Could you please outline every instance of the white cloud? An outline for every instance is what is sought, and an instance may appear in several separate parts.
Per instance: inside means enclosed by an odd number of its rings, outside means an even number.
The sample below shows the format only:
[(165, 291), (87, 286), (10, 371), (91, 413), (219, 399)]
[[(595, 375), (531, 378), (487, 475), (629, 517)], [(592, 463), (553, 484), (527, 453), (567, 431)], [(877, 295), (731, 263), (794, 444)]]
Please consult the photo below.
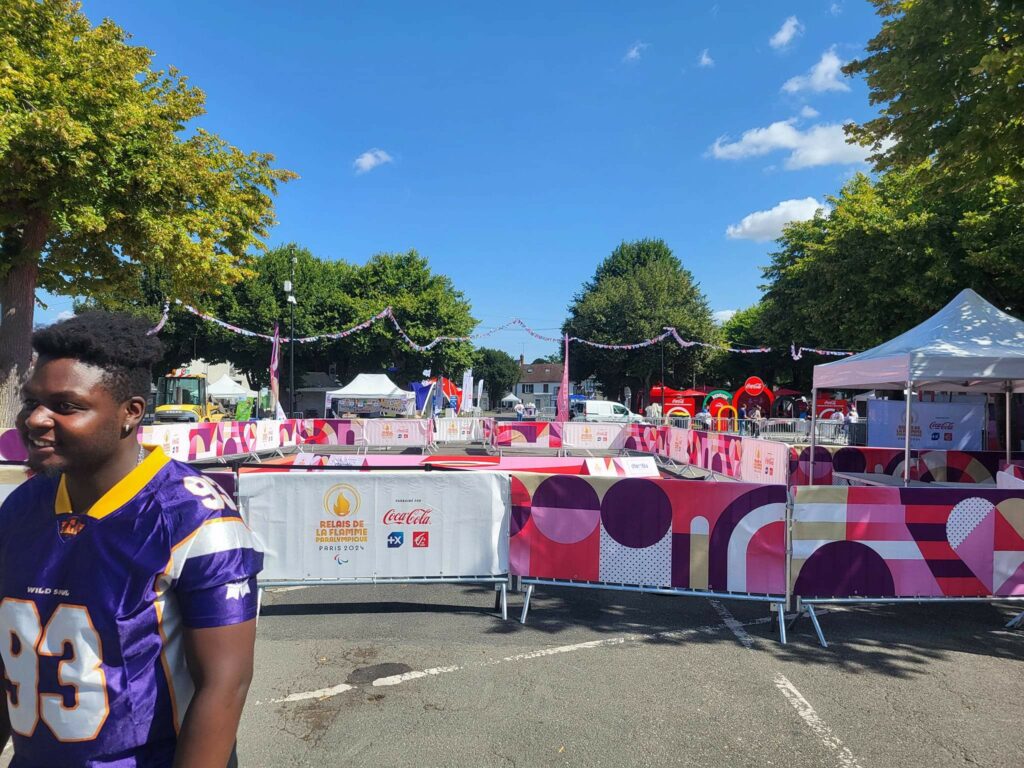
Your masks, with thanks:
[(731, 239), (741, 239), (762, 242), (776, 239), (780, 236), (785, 225), (794, 221), (802, 221), (813, 218), (817, 210), (824, 206), (812, 197), (806, 198), (785, 200), (768, 210), (754, 212), (744, 217), (739, 223), (727, 227), (726, 236)]
[(55, 321), (63, 321), (74, 317), (74, 312), (70, 310), (65, 310), (58, 313)]
[(720, 325), (723, 324), (732, 318), (738, 311), (734, 309), (717, 310), (713, 312), (713, 318), (716, 323)]
[(393, 162), (393, 158), (384, 150), (377, 148), (372, 148), (359, 156), (354, 160), (353, 165), (357, 174), (366, 173), (381, 165)]
[(623, 58), (624, 62), (636, 61), (640, 59), (642, 54), (643, 50), (649, 47), (649, 45), (640, 41), (637, 41), (629, 48)]
[(842, 5), (839, 3), (832, 3), (830, 7), (830, 13), (834, 16), (838, 16), (842, 11)]
[(835, 53), (835, 49), (831, 48), (823, 53), (819, 61), (809, 71), (806, 75), (795, 76), (786, 81), (781, 89), (788, 93), (796, 93), (802, 91), (822, 92), (831, 91), (850, 91), (849, 85), (841, 80), (842, 75), (841, 68), (843, 63)]
[(812, 119), (817, 117), (820, 115), (819, 111), (808, 105), (806, 105), (801, 108), (800, 112), (800, 116), (807, 119)]
[(705, 68), (713, 67), (715, 63), (713, 59), (709, 54), (709, 49), (704, 49), (701, 53), (698, 59), (698, 66)]
[(841, 124), (816, 124), (804, 131), (796, 127), (796, 119), (774, 122), (766, 127), (750, 129), (744, 132), (739, 140), (730, 142), (727, 137), (719, 137), (710, 148), (709, 152), (715, 159), (736, 160), (766, 155), (779, 150), (788, 150), (789, 154), (784, 163), (785, 169), (790, 170), (836, 164), (841, 165), (861, 163), (871, 154), (870, 150), (855, 144), (848, 143)]
[(769, 40), (769, 45), (773, 48), (777, 50), (786, 48), (794, 38), (800, 35), (804, 32), (804, 25), (800, 22), (796, 16), (790, 16), (785, 20), (780, 28)]

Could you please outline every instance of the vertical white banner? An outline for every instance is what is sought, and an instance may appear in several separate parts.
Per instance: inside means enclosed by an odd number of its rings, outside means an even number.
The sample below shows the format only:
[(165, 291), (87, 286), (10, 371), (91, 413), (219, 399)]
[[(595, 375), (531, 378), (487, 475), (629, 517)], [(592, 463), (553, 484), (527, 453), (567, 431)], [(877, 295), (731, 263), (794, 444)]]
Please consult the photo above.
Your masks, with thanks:
[(379, 472), (312, 471), (284, 473), (242, 472), (239, 477), (239, 498), (244, 516), (266, 556), (261, 579), (265, 581), (328, 581), (505, 575), (508, 571), (509, 480), (506, 475), (489, 472)]

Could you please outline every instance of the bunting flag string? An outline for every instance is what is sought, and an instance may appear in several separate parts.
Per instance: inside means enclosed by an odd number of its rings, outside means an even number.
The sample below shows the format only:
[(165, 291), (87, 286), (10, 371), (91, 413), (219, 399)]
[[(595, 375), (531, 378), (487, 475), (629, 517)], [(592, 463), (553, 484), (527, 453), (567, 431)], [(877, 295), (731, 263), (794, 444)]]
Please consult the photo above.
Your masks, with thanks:
[(802, 358), (803, 354), (807, 352), (825, 356), (832, 356), (839, 357), (852, 355), (857, 353), (851, 351), (833, 350), (822, 349), (803, 347), (796, 347), (795, 344), (791, 344), (790, 352), (793, 360), (798, 361)]
[[(329, 340), (338, 340), (367, 329), (377, 322), (385, 319), (389, 320), (404, 343), (417, 352), (428, 352), (442, 342), (466, 342), (490, 336), (513, 327), (519, 327), (536, 339), (547, 342), (562, 343), (564, 338), (545, 336), (529, 326), (521, 318), (515, 318), (501, 325), (483, 332), (461, 336), (439, 336), (424, 344), (420, 344), (413, 340), (402, 326), (395, 315), (393, 308), (389, 306), (363, 322), (344, 331), (294, 338), (295, 343), (305, 344)], [(576, 342), (599, 349), (627, 351), (650, 347), (671, 337), (683, 350), (697, 346), (738, 354), (761, 354), (771, 352), (772, 347), (735, 348), (728, 345), (682, 339), (675, 327), (666, 327), (663, 333), (643, 341), (625, 344), (608, 344), (573, 336), (568, 338), (568, 342)], [(273, 341), (275, 337), (237, 326), (203, 312), (188, 304), (176, 299), (175, 304), (198, 317), (239, 335)], [(794, 360), (799, 360), (805, 351), (823, 355), (842, 356), (855, 354), (851, 352), (798, 347), (793, 344), (790, 350)], [(167, 301), (160, 323), (148, 332), (150, 336), (157, 333), (166, 325), (170, 306)], [(279, 343), (290, 343), (292, 339), (279, 336)]]
[(161, 318), (155, 326), (147, 331), (146, 335), (149, 336), (157, 335), (164, 327), (168, 320), (170, 308), (170, 302), (165, 300)]

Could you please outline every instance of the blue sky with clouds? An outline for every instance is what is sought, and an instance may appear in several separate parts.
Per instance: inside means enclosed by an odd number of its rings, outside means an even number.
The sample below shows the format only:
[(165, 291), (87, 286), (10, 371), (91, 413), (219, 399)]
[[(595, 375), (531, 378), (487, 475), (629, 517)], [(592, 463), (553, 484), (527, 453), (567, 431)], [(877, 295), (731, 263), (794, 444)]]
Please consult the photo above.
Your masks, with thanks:
[[(424, 3), (308, 2), (84, 0), (84, 10), (94, 20), (109, 16), (156, 52), (157, 66), (176, 66), (208, 94), (204, 125), (244, 149), (273, 152), (281, 165), (301, 175), (279, 195), (272, 244), (296, 241), (323, 257), (362, 262), (375, 252), (417, 249), (469, 297), (482, 331), (517, 316), (538, 329), (558, 329), (573, 295), (620, 240), (663, 237), (700, 283), (714, 310), (725, 313), (755, 303), (763, 267), (783, 221), (808, 216), (863, 163), (863, 152), (844, 143), (840, 124), (872, 116), (864, 83), (843, 78), (838, 67), (859, 54), (880, 23), (865, 0), (614, 2)], [(555, 349), (519, 331), (506, 331), (483, 343), (532, 357)], [(70, 306), (70, 299), (55, 298), (38, 319), (51, 319)]]

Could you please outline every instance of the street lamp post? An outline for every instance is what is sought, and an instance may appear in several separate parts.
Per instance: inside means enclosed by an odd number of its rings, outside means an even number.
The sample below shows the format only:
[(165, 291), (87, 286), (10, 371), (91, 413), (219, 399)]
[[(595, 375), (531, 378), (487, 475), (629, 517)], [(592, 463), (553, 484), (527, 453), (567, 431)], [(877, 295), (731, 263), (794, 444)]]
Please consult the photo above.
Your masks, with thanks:
[(286, 293), (290, 311), (290, 326), (289, 343), (290, 365), (289, 385), (290, 401), (289, 416), (294, 417), (296, 403), (294, 369), (295, 317), (296, 298), (294, 294), (294, 281), (297, 258), (293, 256), (291, 260), (291, 279), (285, 281), (284, 288)]

